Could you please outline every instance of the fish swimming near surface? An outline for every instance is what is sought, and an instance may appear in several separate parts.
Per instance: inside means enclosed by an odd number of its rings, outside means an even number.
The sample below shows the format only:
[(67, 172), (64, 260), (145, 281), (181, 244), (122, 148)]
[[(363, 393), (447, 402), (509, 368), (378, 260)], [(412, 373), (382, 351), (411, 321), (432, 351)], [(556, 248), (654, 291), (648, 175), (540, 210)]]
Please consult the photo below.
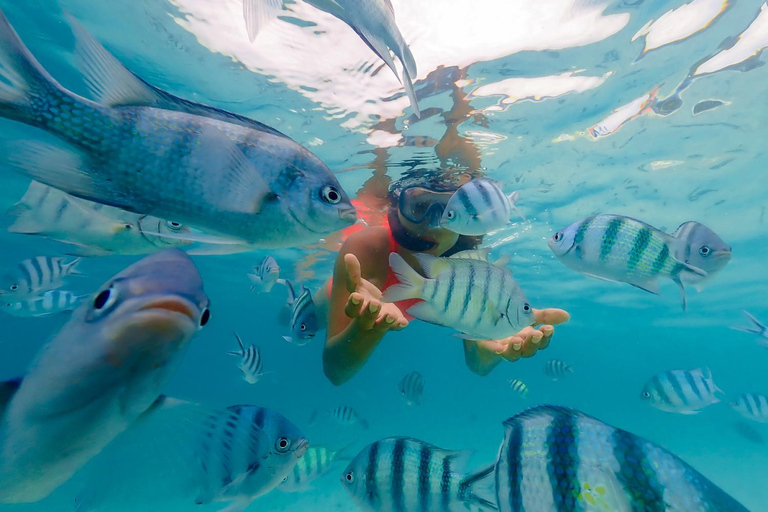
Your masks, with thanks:
[(585, 275), (612, 282), (624, 282), (651, 293), (659, 294), (659, 277), (669, 278), (679, 286), (682, 296), (682, 308), (686, 310), (685, 278), (702, 279), (708, 276), (707, 272), (676, 257), (678, 242), (674, 237), (640, 221), (624, 216), (602, 214), (580, 220), (553, 235), (548, 242), (549, 247), (558, 259), (569, 268)]
[(710, 369), (683, 370), (674, 370), (661, 373), (653, 377), (647, 381), (641, 393), (640, 399), (663, 411), (684, 414), (697, 414), (702, 409), (721, 401), (716, 394), (723, 392), (715, 385)]
[(529, 394), (529, 389), (527, 385), (518, 379), (511, 379), (508, 381), (511, 390), (516, 393), (523, 398), (527, 398)]
[(291, 329), (291, 335), (282, 337), (290, 343), (294, 343), (299, 346), (305, 345), (315, 337), (320, 327), (316, 309), (311, 292), (306, 286), (302, 286), (301, 294), (297, 295), (291, 281), (286, 281), (286, 285), (289, 293), (288, 303), (292, 303), (292, 309), (290, 325)]
[(567, 375), (573, 373), (573, 365), (560, 360), (553, 360), (549, 360), (545, 365), (543, 372), (551, 379), (555, 381), (559, 380), (563, 378)]
[[(408, 97), (417, 117), (420, 117), (420, 111), (412, 82), (417, 76), (417, 68), (415, 60), (396, 23), (394, 10), (391, 0), (305, 0), (308, 4), (328, 13), (349, 25), (376, 55), (382, 59), (404, 86)], [(278, 16), (284, 4), (284, 0), (243, 0), (243, 12), (249, 37), (253, 43), (261, 28), (272, 19)], [(392, 54), (399, 60), (402, 66), (402, 79), (398, 74)]]
[(731, 329), (736, 330), (741, 332), (745, 332), (757, 335), (761, 339), (757, 339), (757, 343), (764, 348), (768, 348), (768, 327), (750, 313), (743, 309), (743, 313), (752, 324), (749, 326), (731, 326)]
[(768, 396), (751, 393), (737, 395), (728, 405), (733, 409), (744, 417), (753, 421), (764, 423), (768, 423)]
[(405, 399), (408, 405), (421, 405), (423, 400), (423, 396), (425, 384), (425, 379), (421, 373), (415, 371), (409, 373), (402, 379), (398, 385), (398, 388), (401, 394)]
[(242, 340), (238, 334), (234, 333), (241, 350), (228, 352), (227, 354), (240, 358), (239, 367), (243, 375), (243, 379), (250, 384), (254, 384), (260, 381), (265, 374), (264, 369), (264, 365), (259, 348), (254, 345), (245, 346)]
[(44, 293), (39, 296), (17, 302), (9, 302), (7, 303), (0, 301), (0, 311), (18, 317), (28, 318), (37, 317), (41, 317), (71, 311), (77, 308), (86, 297), (76, 295), (68, 291), (58, 290), (53, 290)]
[(681, 224), (672, 235), (677, 241), (673, 256), (681, 261), (705, 272), (706, 277), (687, 272), (680, 275), (681, 279), (687, 284), (691, 284), (700, 292), (703, 288), (704, 284), (723, 269), (732, 258), (732, 247), (724, 242), (715, 232), (703, 224), (693, 221)]
[(421, 253), (414, 255), (427, 277), (420, 276), (398, 253), (391, 253), (389, 257), (390, 266), (401, 282), (387, 288), (381, 299), (386, 302), (395, 302), (410, 299), (424, 299), (407, 309), (407, 313), (423, 321), (453, 328), (461, 332), (464, 339), (487, 339), (498, 340), (512, 335), (535, 322), (533, 310), (509, 269), (488, 262), (488, 250), (460, 252), (448, 258), (440, 258)]
[(82, 260), (79, 258), (69, 261), (64, 258), (56, 257), (38, 256), (23, 261), (0, 277), (0, 300), (8, 302), (31, 299), (47, 291), (54, 290), (62, 286), (66, 278), (72, 275), (80, 275), (78, 266)]
[(75, 197), (33, 180), (24, 196), (7, 214), (15, 219), (7, 230), (12, 233), (41, 236), (76, 247), (67, 252), (81, 256), (127, 255), (144, 255), (164, 249), (189, 245), (191, 241), (160, 236), (166, 234), (178, 235), (190, 232), (189, 228), (173, 221), (168, 221), (147, 215), (141, 215)]
[(440, 222), (441, 227), (462, 235), (483, 235), (502, 228), (509, 224), (511, 215), (514, 210), (524, 221), (525, 218), (515, 205), (519, 198), (519, 192), (514, 192), (505, 196), (500, 184), (493, 180), (486, 178), (480, 178), (471, 181), (461, 186), (453, 195), (447, 203)]
[(40, 352), (22, 380), (11, 381), (12, 394), (6, 393), (7, 404), (0, 404), (0, 434), (0, 503), (23, 503), (41, 501), (64, 483), (151, 408), (174, 373), (182, 354), (192, 338), (210, 319), (208, 302), (199, 273), (187, 255), (177, 250), (157, 252), (130, 266), (108, 281), (73, 313), (71, 318)]
[(346, 449), (335, 451), (325, 446), (311, 446), (299, 460), (289, 475), (283, 480), (277, 489), (288, 493), (305, 491), (311, 487), (312, 482), (328, 474), (339, 461), (344, 459), (343, 453)]
[(491, 494), (488, 490), (478, 491), (475, 486), (493, 472), (493, 467), (471, 476), (466, 473), (471, 452), (449, 451), (419, 440), (405, 437), (395, 437), (378, 441), (364, 448), (352, 461), (341, 475), (341, 483), (361, 509), (370, 512), (416, 512), (425, 511), (464, 512), (468, 510), (491, 511), (496, 509), (495, 505), (480, 494)]
[[(60, 86), (40, 65), (23, 44), (5, 16), (0, 14), (0, 98), (0, 116), (45, 130), (63, 141), (59, 144), (16, 140), (6, 146), (9, 166), (32, 178), (80, 198), (174, 221), (218, 235), (221, 243), (265, 248), (303, 245), (355, 223), (356, 213), (348, 197), (326, 165), (302, 146), (264, 125), (230, 113), (181, 100), (149, 86), (125, 68), (73, 20), (71, 20), (86, 82), (99, 103), (89, 101)], [(197, 242), (212, 238), (197, 237)]]
[(495, 494), (493, 501), (499, 512), (546, 511), (607, 511), (716, 512), (748, 512), (746, 508), (688, 464), (664, 448), (631, 433), (611, 426), (576, 410), (558, 406), (544, 405), (527, 410), (504, 422), (505, 436), (489, 479), (494, 482)]
[(272, 256), (266, 256), (258, 266), (254, 268), (254, 272), (247, 275), (252, 284), (251, 291), (258, 293), (269, 293), (276, 283), (285, 284), (285, 280), (279, 279), (280, 271), (280, 267)]

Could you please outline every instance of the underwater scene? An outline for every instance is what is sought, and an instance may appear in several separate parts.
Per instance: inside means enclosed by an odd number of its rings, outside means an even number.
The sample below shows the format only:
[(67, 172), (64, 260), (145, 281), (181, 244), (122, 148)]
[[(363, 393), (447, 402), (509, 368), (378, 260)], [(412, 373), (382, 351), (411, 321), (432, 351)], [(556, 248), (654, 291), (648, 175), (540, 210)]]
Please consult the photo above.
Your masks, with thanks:
[(760, 0), (71, 0), (0, 1), (0, 512), (101, 511), (630, 512), (768, 512), (768, 340), (766, 188), (768, 2)]

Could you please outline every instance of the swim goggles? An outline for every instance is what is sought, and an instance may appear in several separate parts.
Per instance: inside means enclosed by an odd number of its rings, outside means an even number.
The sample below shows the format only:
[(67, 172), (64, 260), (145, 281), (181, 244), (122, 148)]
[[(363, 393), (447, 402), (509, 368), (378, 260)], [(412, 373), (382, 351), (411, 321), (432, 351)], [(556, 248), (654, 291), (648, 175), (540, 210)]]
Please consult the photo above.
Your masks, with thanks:
[(448, 202), (455, 191), (437, 191), (421, 186), (413, 186), (405, 189), (400, 192), (398, 202), (399, 211), (404, 218), (413, 223), (419, 224), (429, 219), (431, 225), (437, 226)]

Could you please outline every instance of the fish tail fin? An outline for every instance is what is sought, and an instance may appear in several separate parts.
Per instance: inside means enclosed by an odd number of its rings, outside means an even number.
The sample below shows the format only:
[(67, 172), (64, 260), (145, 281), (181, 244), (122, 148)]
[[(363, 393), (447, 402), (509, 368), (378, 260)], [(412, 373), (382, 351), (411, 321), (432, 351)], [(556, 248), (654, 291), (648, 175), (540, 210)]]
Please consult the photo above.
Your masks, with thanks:
[(460, 494), (464, 502), (470, 504), (480, 507), (480, 510), (497, 510), (495, 495), (495, 464), (489, 466), (474, 474), (468, 476), (461, 481), (459, 486), (460, 490)]
[(72, 261), (66, 264), (62, 265), (65, 271), (65, 274), (83, 276), (83, 274), (78, 268), (79, 264), (83, 261), (81, 257), (77, 257)]
[(514, 211), (521, 217), (524, 222), (528, 222), (526, 218), (521, 211), (517, 208), (516, 203), (519, 199), (519, 191), (515, 191), (507, 196), (510, 202), (513, 211)]
[(233, 330), (233, 333), (238, 343), (240, 348), (240, 352), (234, 354), (239, 355), (245, 354), (245, 346), (241, 338), (237, 332)]
[(36, 234), (41, 232), (44, 228), (38, 221), (31, 217), (28, 210), (22, 210), (22, 206), (16, 205), (5, 214), (10, 217), (15, 217), (14, 222), (7, 228), (8, 232), (18, 234)]
[(353, 442), (346, 445), (334, 453), (333, 460), (345, 461), (349, 461), (353, 459), (353, 455), (349, 454), (349, 450), (354, 446), (355, 442)]
[(402, 75), (402, 82), (411, 105), (417, 118), (421, 118), (421, 112), (413, 85), (412, 76), (409, 72), (406, 66), (404, 64)]
[(408, 44), (403, 41), (401, 48), (401, 60), (404, 67), (407, 71), (410, 77), (417, 77), (417, 67), (415, 59), (411, 50)]
[(421, 298), (423, 287), (426, 280), (420, 275), (397, 253), (390, 253), (389, 259), (390, 267), (400, 282), (387, 288), (383, 293), (382, 300), (386, 302), (396, 302), (409, 299)]
[(297, 297), (294, 286), (290, 280), (286, 280), (285, 285), (288, 291), (288, 300), (287, 302), (292, 305), (295, 301)]
[(283, 0), (243, 0), (243, 15), (250, 42), (254, 42), (260, 30), (266, 26), (273, 18), (277, 17), (277, 12), (281, 10), (283, 6)]

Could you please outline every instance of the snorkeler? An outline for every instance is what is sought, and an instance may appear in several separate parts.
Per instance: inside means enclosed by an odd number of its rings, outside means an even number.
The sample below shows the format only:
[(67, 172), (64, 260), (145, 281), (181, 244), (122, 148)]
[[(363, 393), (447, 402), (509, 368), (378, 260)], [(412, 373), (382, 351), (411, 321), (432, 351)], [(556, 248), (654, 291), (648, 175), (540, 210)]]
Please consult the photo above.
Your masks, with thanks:
[[(439, 220), (447, 202), (458, 187), (455, 182), (444, 178), (433, 180), (423, 178), (418, 180), (400, 180), (390, 188), (390, 204), (386, 225), (366, 228), (349, 236), (342, 246), (336, 261), (333, 277), (318, 294), (329, 298), (328, 309), (328, 328), (323, 357), (324, 372), (333, 384), (340, 385), (352, 378), (364, 365), (387, 332), (404, 329), (412, 318), (404, 312), (419, 299), (389, 303), (381, 302), (382, 291), (399, 281), (389, 267), (389, 253), (396, 252), (416, 269), (421, 269), (414, 254), (425, 253), (436, 256), (446, 256), (477, 247), (483, 238), (459, 235), (439, 227)], [(537, 328), (530, 325), (514, 336), (499, 340), (474, 341), (464, 340), (465, 359), (470, 370), (480, 375), (487, 375), (501, 360), (516, 361), (522, 357), (531, 357), (539, 350), (548, 347), (554, 332), (554, 325), (568, 321), (569, 313), (558, 309), (534, 310)]]

